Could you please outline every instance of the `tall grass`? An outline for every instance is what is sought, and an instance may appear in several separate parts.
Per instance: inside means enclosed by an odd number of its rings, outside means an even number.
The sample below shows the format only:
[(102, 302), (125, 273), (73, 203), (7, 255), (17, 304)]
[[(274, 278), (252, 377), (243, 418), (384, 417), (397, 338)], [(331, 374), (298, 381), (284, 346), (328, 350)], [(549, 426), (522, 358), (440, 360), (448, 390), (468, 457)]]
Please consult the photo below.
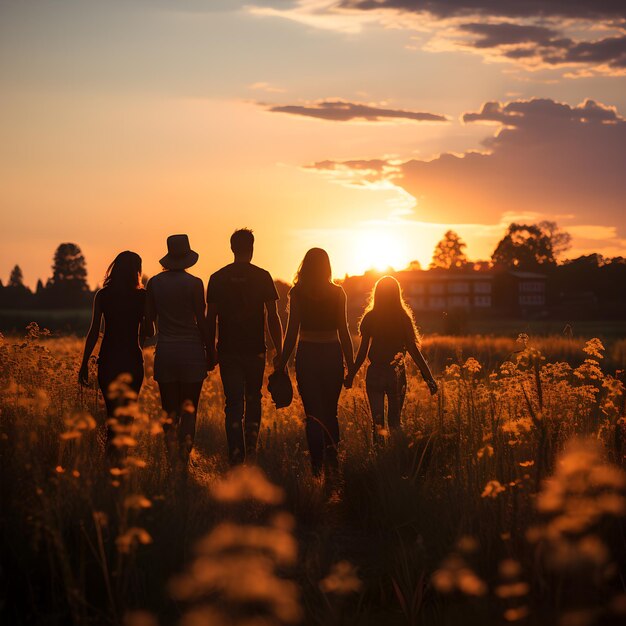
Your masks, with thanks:
[[(74, 338), (48, 339), (33, 326), (25, 340), (0, 342), (0, 435), (2, 503), (2, 564), (7, 591), (3, 606), (3, 623), (90, 624), (431, 624), (435, 625), (522, 622), (540, 624), (618, 623), (624, 607), (624, 516), (626, 509), (624, 387), (613, 371), (625, 354), (621, 341), (608, 357), (597, 339), (583, 344), (560, 338), (536, 342), (531, 339), (435, 338), (424, 342), (424, 352), (434, 366), (442, 391), (433, 398), (411, 367), (402, 433), (375, 452), (362, 377), (341, 398), (341, 474), (338, 481), (321, 481), (311, 476), (299, 401), (279, 412), (265, 396), (258, 466), (229, 475), (223, 426), (223, 401), (218, 376), (213, 373), (203, 387), (195, 449), (186, 481), (169, 470), (164, 447), (159, 397), (152, 376), (152, 350), (146, 350), (147, 379), (137, 404), (131, 399), (115, 425), (118, 456), (110, 462), (103, 455), (104, 407), (95, 387), (81, 392), (76, 383), (81, 343)], [(121, 380), (117, 393), (129, 393)]]

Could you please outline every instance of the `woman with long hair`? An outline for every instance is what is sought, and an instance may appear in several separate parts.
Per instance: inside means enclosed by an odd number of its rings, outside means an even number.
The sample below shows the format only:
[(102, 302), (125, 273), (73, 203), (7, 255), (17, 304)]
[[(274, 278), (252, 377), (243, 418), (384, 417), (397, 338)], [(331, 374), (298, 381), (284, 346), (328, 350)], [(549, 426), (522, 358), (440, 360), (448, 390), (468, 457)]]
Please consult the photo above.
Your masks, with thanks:
[(283, 350), (277, 369), (284, 370), (297, 342), (296, 367), (297, 386), (303, 403), (306, 416), (306, 434), (314, 476), (320, 476), (325, 467), (332, 472), (337, 468), (337, 449), (340, 437), (337, 416), (338, 402), (344, 377), (344, 360), (349, 372), (353, 363), (353, 348), (346, 317), (346, 296), (343, 288), (333, 283), (330, 260), (324, 249), (314, 248), (307, 252), (300, 266), (289, 294), (289, 315)]
[(98, 340), (102, 321), (104, 318), (104, 333), (98, 357), (98, 383), (104, 397), (109, 424), (107, 428), (107, 453), (112, 451), (111, 442), (115, 435), (110, 421), (115, 418), (115, 410), (126, 400), (123, 393), (116, 393), (111, 387), (112, 383), (122, 375), (129, 375), (128, 384), (134, 393), (138, 395), (143, 382), (144, 374), (142, 346), (145, 337), (151, 335), (143, 323), (146, 293), (141, 284), (142, 259), (139, 255), (130, 251), (124, 251), (117, 255), (106, 271), (103, 286), (94, 296), (92, 320), (85, 344), (81, 366), (79, 372), (79, 382), (84, 385), (89, 385), (88, 362)]
[(150, 279), (147, 286), (146, 320), (151, 325), (156, 323), (157, 333), (154, 367), (154, 377), (159, 386), (163, 411), (167, 414), (168, 421), (164, 426), (166, 441), (170, 462), (176, 462), (176, 448), (183, 471), (187, 469), (189, 456), (195, 437), (197, 410), (202, 386), (207, 374), (206, 332), (204, 287), (201, 279), (186, 271), (197, 262), (199, 255), (191, 249), (187, 235), (173, 235), (167, 238), (168, 253), (160, 260), (163, 271)]
[(382, 435), (385, 431), (385, 398), (387, 401), (387, 420), (389, 431), (398, 431), (401, 426), (401, 412), (405, 398), (407, 381), (404, 359), (406, 352), (410, 354), (419, 369), (432, 394), (437, 393), (437, 384), (418, 346), (419, 338), (411, 310), (404, 300), (400, 285), (396, 279), (390, 276), (384, 276), (378, 280), (372, 292), (369, 303), (359, 325), (361, 341), (354, 365), (345, 381), (346, 388), (351, 387), (356, 374), (367, 357), (369, 361), (366, 377), (366, 390), (372, 415), (374, 443), (379, 444), (385, 439)]

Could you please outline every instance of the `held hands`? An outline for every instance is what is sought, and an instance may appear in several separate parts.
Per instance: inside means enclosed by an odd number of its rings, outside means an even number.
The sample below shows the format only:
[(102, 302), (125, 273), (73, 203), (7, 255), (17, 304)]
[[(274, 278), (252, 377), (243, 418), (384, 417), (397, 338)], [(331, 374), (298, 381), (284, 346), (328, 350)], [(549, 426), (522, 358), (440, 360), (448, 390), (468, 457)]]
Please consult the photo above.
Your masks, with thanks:
[(356, 369), (355, 371), (354, 367), (349, 367), (346, 375), (344, 379), (344, 387), (347, 389), (351, 389), (353, 385), (354, 380), (356, 373)]

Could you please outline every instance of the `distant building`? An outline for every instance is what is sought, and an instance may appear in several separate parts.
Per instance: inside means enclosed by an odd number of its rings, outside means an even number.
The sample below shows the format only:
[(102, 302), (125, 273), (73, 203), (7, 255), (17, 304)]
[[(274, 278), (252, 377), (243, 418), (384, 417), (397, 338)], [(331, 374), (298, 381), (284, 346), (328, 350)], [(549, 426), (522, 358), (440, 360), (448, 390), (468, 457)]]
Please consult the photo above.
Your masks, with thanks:
[[(402, 286), (405, 298), (414, 311), (421, 313), (438, 313), (454, 311), (463, 311), (470, 315), (479, 314), (534, 315), (546, 310), (546, 276), (538, 273), (510, 271), (505, 272), (485, 271), (460, 271), (435, 269), (426, 271), (418, 270), (406, 270), (393, 273)], [(349, 313), (352, 319), (358, 318), (366, 305), (371, 291), (381, 274), (369, 272), (363, 275), (347, 277), (343, 282), (348, 298)]]

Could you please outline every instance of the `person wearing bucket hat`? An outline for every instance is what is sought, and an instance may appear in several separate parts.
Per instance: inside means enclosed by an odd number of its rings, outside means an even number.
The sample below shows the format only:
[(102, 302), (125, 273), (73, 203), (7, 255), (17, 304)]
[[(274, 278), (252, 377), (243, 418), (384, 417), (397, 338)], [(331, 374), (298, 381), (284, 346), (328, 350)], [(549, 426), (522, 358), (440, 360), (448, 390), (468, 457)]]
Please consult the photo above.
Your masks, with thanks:
[(261, 404), (261, 392), (266, 361), (265, 329), (266, 325), (276, 352), (275, 363), (280, 357), (282, 346), (282, 328), (277, 309), (278, 295), (272, 278), (268, 271), (251, 264), (254, 247), (254, 234), (248, 229), (240, 229), (233, 232), (230, 242), (235, 261), (214, 273), (210, 278), (207, 290), (207, 323), (209, 338), (209, 351), (215, 353), (216, 327), (218, 332), (217, 353), (214, 363), (219, 362), (220, 372), (225, 398), (225, 424), (230, 464), (236, 464), (255, 459), (262, 413)]
[(205, 305), (203, 280), (185, 271), (197, 262), (199, 254), (191, 249), (187, 234), (177, 234), (167, 237), (167, 254), (159, 260), (164, 270), (150, 279), (147, 286), (146, 318), (157, 325), (157, 339), (154, 364), (154, 377), (159, 386), (162, 406), (170, 421), (164, 427), (170, 462), (181, 461), (184, 470), (188, 465), (188, 459), (194, 442), (197, 410), (202, 385), (207, 374)]

